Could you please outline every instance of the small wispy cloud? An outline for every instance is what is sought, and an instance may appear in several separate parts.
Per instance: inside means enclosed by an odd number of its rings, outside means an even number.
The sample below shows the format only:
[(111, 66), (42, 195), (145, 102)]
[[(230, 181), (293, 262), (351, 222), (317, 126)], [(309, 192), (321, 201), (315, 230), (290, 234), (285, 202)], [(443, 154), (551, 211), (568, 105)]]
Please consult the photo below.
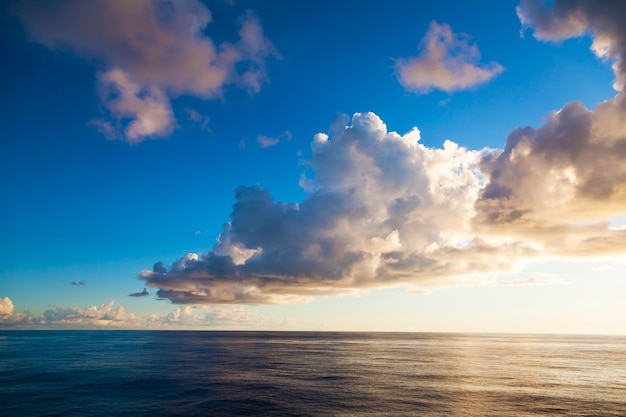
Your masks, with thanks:
[(271, 137), (263, 135), (257, 136), (256, 141), (261, 148), (265, 148), (277, 145), (284, 140), (290, 141), (292, 137), (290, 131), (286, 130), (280, 135), (276, 137)]
[(488, 81), (501, 73), (505, 68), (493, 61), (487, 64), (480, 63), (481, 56), (477, 46), (471, 42), (467, 35), (454, 33), (449, 25), (432, 21), (426, 34), (419, 44), (419, 55), (414, 57), (401, 58), (396, 61), (396, 75), (400, 83), (407, 89), (419, 93), (427, 93), (433, 89), (438, 89), (448, 92), (466, 89)]
[(211, 129), (209, 127), (210, 119), (208, 116), (201, 114), (196, 110), (192, 108), (186, 108), (187, 119), (192, 121), (200, 125), (201, 130), (207, 132), (211, 132)]
[(148, 296), (150, 295), (147, 290), (145, 287), (142, 292), (137, 292), (129, 294), (130, 297), (141, 297)]
[(511, 280), (497, 281), (496, 286), (544, 286), (561, 285), (565, 282), (557, 276), (552, 274), (538, 273), (526, 278), (517, 279)]
[(84, 286), (86, 285), (86, 281), (82, 280), (78, 281), (72, 281), (71, 284), (73, 286)]

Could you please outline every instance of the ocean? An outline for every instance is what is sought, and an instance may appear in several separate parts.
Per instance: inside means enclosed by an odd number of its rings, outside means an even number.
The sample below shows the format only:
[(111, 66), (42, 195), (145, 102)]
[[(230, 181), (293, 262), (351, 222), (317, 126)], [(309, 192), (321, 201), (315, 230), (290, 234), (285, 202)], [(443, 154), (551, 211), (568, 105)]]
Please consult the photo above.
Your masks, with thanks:
[(534, 335), (314, 332), (122, 331), (0, 331), (0, 415), (4, 417), (51, 416), (514, 416), (626, 416), (626, 337)]

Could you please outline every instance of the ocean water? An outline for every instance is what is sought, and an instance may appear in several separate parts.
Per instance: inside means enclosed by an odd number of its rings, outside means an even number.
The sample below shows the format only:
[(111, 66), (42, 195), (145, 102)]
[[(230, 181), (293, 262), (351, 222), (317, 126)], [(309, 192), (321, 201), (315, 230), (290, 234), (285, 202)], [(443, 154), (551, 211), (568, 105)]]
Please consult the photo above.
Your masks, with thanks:
[(394, 333), (226, 332), (123, 331), (2, 331), (0, 335), (0, 416), (423, 416), (626, 416), (626, 337), (495, 335)]

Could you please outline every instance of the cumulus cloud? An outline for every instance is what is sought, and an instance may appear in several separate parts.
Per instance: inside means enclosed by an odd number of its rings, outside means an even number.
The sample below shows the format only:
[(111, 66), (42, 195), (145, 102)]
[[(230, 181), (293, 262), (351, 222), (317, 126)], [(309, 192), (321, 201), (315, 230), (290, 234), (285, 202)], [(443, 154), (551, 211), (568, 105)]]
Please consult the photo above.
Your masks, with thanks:
[[(403, 135), (389, 131), (378, 115), (367, 113), (338, 117), (327, 132), (316, 134), (311, 145), (312, 158), (305, 162), (314, 176), (299, 179), (308, 194), (302, 203), (276, 202), (268, 190), (257, 187), (238, 187), (230, 222), (226, 223), (216, 245), (206, 254), (189, 254), (166, 269), (162, 263), (139, 274), (149, 286), (158, 288), (158, 296), (183, 305), (224, 304), (262, 304), (292, 302), (317, 296), (347, 294), (370, 288), (403, 286), (421, 294), (437, 287), (477, 285), (543, 285), (559, 283), (554, 278), (538, 276), (508, 282), (493, 278), (500, 272), (515, 270), (533, 258), (613, 256), (626, 254), (626, 229), (614, 225), (626, 212), (626, 98), (623, 92), (626, 9), (619, 3), (557, 0), (552, 8), (524, 0), (517, 11), (525, 25), (533, 27), (538, 38), (552, 40), (587, 33), (593, 37), (593, 49), (599, 56), (612, 60), (618, 94), (589, 110), (580, 102), (566, 103), (561, 110), (550, 112), (544, 126), (515, 128), (508, 136), (503, 149), (468, 150), (446, 140), (442, 148), (428, 148), (419, 143), (420, 133), (416, 128)], [(441, 25), (433, 24), (416, 62), (441, 62), (432, 57), (443, 57), (442, 74), (453, 74), (446, 60), (450, 43), (465, 51), (470, 44)], [(441, 84), (415, 83), (412, 88), (459, 88), (444, 76)]]
[(239, 20), (239, 39), (236, 43), (224, 42), (218, 44), (204, 34), (204, 30), (212, 20), (210, 10), (198, 0), (185, 0), (173, 2), (150, 0), (124, 1), (120, 0), (68, 1), (45, 1), (32, 0), (18, 3), (14, 9), (26, 26), (34, 39), (51, 49), (71, 50), (105, 68), (97, 76), (100, 98), (110, 117), (90, 122), (110, 138), (121, 137), (134, 143), (150, 138), (167, 136), (177, 125), (170, 103), (171, 97), (186, 94), (206, 99), (222, 97), (224, 85), (233, 84), (256, 93), (268, 79), (265, 64), (267, 56), (280, 56), (274, 46), (265, 36), (256, 16), (249, 12)]
[[(166, 269), (162, 263), (139, 274), (149, 286), (159, 288), (157, 295), (183, 305), (226, 304), (262, 304), (292, 302), (317, 296), (347, 294), (370, 288), (402, 286), (420, 294), (437, 287), (477, 285), (544, 285), (558, 283), (555, 279), (537, 276), (509, 282), (492, 278), (498, 272), (514, 270), (534, 258), (611, 256), (626, 253), (626, 229), (615, 226), (614, 220), (626, 214), (626, 100), (623, 92), (590, 110), (577, 101), (549, 114), (544, 126), (516, 128), (508, 136), (503, 150), (468, 150), (446, 140), (442, 148), (423, 147), (417, 127), (402, 136), (389, 130), (379, 117), (372, 113), (356, 113), (351, 119), (342, 115), (333, 122), (328, 132), (316, 134), (311, 145), (312, 158), (305, 162), (314, 175), (299, 179), (308, 194), (302, 203), (276, 202), (268, 190), (257, 187), (238, 187), (230, 222), (226, 223), (216, 245), (206, 254), (189, 254)], [(619, 31), (609, 37), (608, 25), (594, 26), (614, 17), (586, 16), (587, 10), (579, 6), (577, 19), (590, 23), (585, 30), (613, 51), (622, 51), (625, 43)], [(617, 80), (622, 79), (621, 52), (605, 55), (614, 61)], [(604, 6), (592, 11), (611, 13)], [(556, 6), (580, 2), (557, 2)]]
[(159, 289), (158, 296), (180, 304), (257, 304), (290, 302), (320, 295), (352, 293), (364, 288), (399, 286), (409, 283), (427, 287), (438, 286), (457, 275), (508, 269), (512, 259), (532, 253), (532, 248), (524, 244), (495, 245), (472, 234), (470, 228), (475, 202), (481, 190), (482, 176), (477, 168), (483, 152), (467, 150), (449, 141), (441, 148), (429, 148), (419, 144), (420, 134), (416, 128), (403, 135), (388, 131), (381, 119), (373, 113), (356, 113), (352, 119), (342, 115), (332, 125), (328, 134), (315, 135), (312, 145), (313, 156), (307, 163), (314, 173), (311, 192), (301, 204), (275, 201), (268, 190), (257, 187), (240, 187), (235, 192), (236, 203), (215, 247), (207, 255), (189, 254), (165, 270), (162, 263), (139, 274), (149, 285)]
[(613, 61), (613, 69), (616, 75), (614, 87), (617, 91), (623, 91), (626, 86), (626, 27), (624, 23), (626, 19), (626, 2), (619, 0), (557, 0), (549, 7), (545, 1), (531, 0), (521, 0), (517, 10), (518, 15), (524, 26), (533, 28), (535, 37), (544, 40), (561, 40), (586, 34), (590, 34), (593, 39), (591, 48), (596, 55)]
[(29, 312), (26, 311), (21, 313), (15, 311), (14, 305), (12, 301), (9, 297), (0, 298), (0, 327), (7, 325), (14, 325), (29, 324), (33, 322), (33, 320)]
[[(64, 306), (58, 307), (53, 304), (48, 305), (48, 309), (38, 316), (34, 316), (28, 311), (16, 313), (12, 300), (8, 297), (0, 298), (0, 328), (13, 328), (100, 329), (113, 328), (136, 329), (188, 328), (192, 327), (201, 328), (253, 329), (264, 328), (279, 328), (288, 327), (294, 324), (288, 320), (278, 321), (248, 310), (241, 306), (220, 308), (214, 307), (201, 309), (188, 306), (182, 306), (163, 316), (151, 314), (147, 317), (142, 318), (128, 312), (121, 306), (115, 306), (113, 301), (97, 306), (93, 305), (85, 308), (70, 306)], [(137, 294), (147, 293), (146, 289), (141, 293)]]
[(471, 42), (467, 35), (454, 33), (449, 25), (432, 21), (425, 36), (419, 43), (419, 56), (399, 59), (396, 62), (396, 75), (400, 83), (407, 89), (421, 93), (426, 93), (433, 89), (438, 89), (448, 92), (466, 89), (488, 81), (501, 73), (504, 69), (500, 64), (493, 62), (486, 64), (480, 64), (480, 53), (477, 46)]
[(98, 306), (90, 306), (86, 308), (74, 307), (52, 307), (44, 312), (41, 316), (35, 317), (29, 312), (16, 313), (12, 302), (7, 296), (0, 300), (0, 327), (36, 325), (41, 326), (71, 328), (98, 328), (121, 327), (127, 328), (140, 326), (143, 321), (131, 313), (127, 313), (122, 306), (114, 307), (114, 301)]
[(476, 204), (477, 214), (475, 221), (476, 227), (498, 233), (511, 239), (534, 239), (541, 248), (547, 252), (583, 256), (593, 254), (622, 253), (626, 245), (626, 231), (612, 226), (611, 220), (625, 213), (626, 203), (626, 97), (622, 91), (625, 72), (623, 59), (626, 48), (626, 8), (623, 2), (569, 1), (556, 1), (550, 9), (545, 4), (533, 1), (522, 1), (517, 10), (523, 23), (534, 28), (536, 37), (548, 40), (557, 40), (588, 33), (593, 37), (592, 48), (598, 55), (612, 60), (616, 78), (615, 88), (620, 92), (612, 99), (606, 100), (590, 111), (581, 102), (569, 102), (561, 109), (549, 114), (546, 124), (538, 128), (526, 127), (513, 130), (509, 135), (503, 150), (486, 155), (481, 162), (481, 169), (489, 179)]

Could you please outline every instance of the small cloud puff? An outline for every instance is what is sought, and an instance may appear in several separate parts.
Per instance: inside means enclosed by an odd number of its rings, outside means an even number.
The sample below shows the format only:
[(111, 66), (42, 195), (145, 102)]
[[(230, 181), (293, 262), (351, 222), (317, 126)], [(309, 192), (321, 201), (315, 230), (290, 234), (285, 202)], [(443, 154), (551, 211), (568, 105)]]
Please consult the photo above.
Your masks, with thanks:
[(500, 64), (493, 62), (486, 64), (480, 64), (480, 53), (476, 45), (470, 42), (466, 35), (454, 33), (449, 25), (432, 21), (426, 34), (419, 44), (419, 53), (418, 57), (401, 58), (396, 61), (396, 75), (399, 81), (406, 89), (420, 93), (427, 93), (433, 89), (438, 89), (448, 92), (467, 89), (486, 82), (501, 73), (504, 69)]
[(285, 140), (289, 141), (292, 137), (291, 133), (287, 130), (277, 137), (270, 137), (263, 135), (257, 136), (256, 141), (261, 148), (265, 148), (269, 147), (274, 146), (281, 142), (281, 140)]
[(71, 282), (71, 285), (74, 286), (84, 286), (86, 285), (86, 281), (82, 280), (78, 281), (75, 281)]

